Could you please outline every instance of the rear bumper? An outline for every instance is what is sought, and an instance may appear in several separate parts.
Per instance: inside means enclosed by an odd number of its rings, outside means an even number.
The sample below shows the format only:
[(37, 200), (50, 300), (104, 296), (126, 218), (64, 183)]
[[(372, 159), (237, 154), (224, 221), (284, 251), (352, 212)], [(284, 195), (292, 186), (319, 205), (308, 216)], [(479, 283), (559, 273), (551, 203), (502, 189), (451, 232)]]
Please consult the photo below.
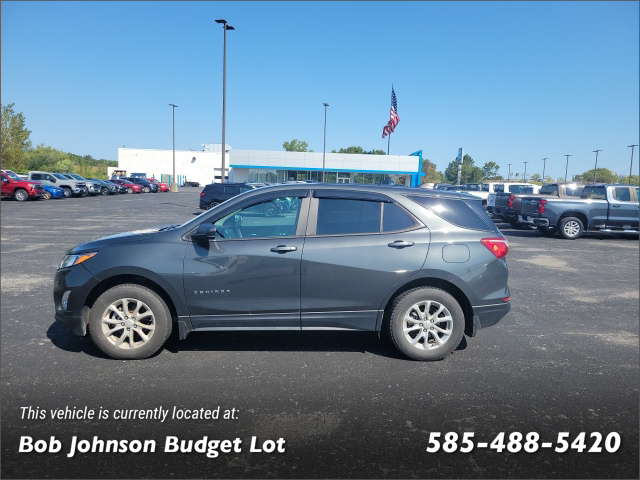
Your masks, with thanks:
[(499, 322), (503, 317), (507, 315), (511, 308), (511, 302), (506, 302), (499, 304), (488, 305), (482, 306), (473, 306), (473, 330), (469, 336), (475, 336), (478, 330), (492, 326)]
[(519, 222), (529, 225), (549, 227), (550, 223), (548, 218), (540, 217), (536, 217), (529, 215), (519, 215), (518, 218)]

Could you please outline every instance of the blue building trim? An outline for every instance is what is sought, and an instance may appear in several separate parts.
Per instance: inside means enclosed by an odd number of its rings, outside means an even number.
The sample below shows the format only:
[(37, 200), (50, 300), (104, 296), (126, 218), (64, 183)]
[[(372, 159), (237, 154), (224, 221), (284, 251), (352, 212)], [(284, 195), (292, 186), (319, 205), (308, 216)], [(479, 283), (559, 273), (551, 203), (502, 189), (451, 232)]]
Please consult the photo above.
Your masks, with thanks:
[(417, 173), (412, 172), (411, 179), (411, 187), (418, 187), (420, 184), (420, 177), (427, 175), (422, 171), (422, 163), (423, 159), (422, 154), (422, 150), (418, 151), (414, 152), (409, 156), (418, 156), (418, 168)]
[[(314, 171), (322, 171), (322, 168), (316, 168), (300, 166), (298, 167), (274, 166), (244, 165), (232, 164), (230, 168), (264, 169), (277, 170), (291, 170)], [(376, 170), (343, 169), (329, 168), (325, 168), (325, 171), (334, 172), (345, 172), (368, 173), (393, 174), (412, 175), (418, 175), (418, 173), (411, 171), (398, 171)]]

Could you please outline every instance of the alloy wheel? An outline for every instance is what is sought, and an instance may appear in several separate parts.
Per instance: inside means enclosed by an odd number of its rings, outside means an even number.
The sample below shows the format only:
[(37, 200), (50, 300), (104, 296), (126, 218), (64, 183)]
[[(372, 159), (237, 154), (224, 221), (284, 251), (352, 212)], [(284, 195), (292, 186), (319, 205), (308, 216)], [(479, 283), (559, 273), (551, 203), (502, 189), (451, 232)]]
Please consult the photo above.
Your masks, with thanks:
[(449, 339), (453, 330), (453, 318), (449, 310), (442, 304), (436, 301), (427, 300), (416, 303), (407, 310), (403, 318), (402, 325), (402, 330), (405, 337), (413, 347), (422, 350), (430, 350), (438, 348), (444, 345)]
[(132, 350), (143, 346), (150, 340), (154, 333), (156, 327), (154, 314), (146, 303), (136, 299), (128, 298), (122, 298), (111, 303), (106, 309), (102, 315), (102, 332), (105, 337), (111, 344), (120, 349), (127, 350)]

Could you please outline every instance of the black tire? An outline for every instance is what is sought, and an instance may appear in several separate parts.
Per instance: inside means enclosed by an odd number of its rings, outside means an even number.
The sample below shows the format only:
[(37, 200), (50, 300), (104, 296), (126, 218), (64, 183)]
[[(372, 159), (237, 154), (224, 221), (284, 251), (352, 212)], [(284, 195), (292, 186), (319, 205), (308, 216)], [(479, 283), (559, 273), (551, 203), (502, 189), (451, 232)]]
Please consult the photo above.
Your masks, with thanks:
[[(415, 360), (439, 360), (450, 354), (460, 343), (464, 334), (465, 320), (462, 308), (453, 296), (441, 289), (432, 287), (420, 287), (408, 291), (397, 297), (392, 306), (389, 324), (390, 336), (398, 350), (408, 357)], [(445, 315), (445, 317), (433, 317), (433, 322), (426, 318), (421, 320), (415, 309), (416, 305), (426, 301), (430, 301), (430, 312), (432, 316), (438, 311), (437, 303), (445, 308), (439, 315)], [(405, 318), (416, 318), (416, 322), (406, 322), (412, 324), (409, 331), (404, 331)], [(438, 328), (442, 331), (443, 324), (445, 328), (450, 327), (448, 335), (438, 333)], [(434, 346), (436, 342), (435, 335), (444, 342), (439, 346)], [(410, 338), (419, 340), (411, 343)], [(449, 317), (444, 313), (448, 309)], [(412, 316), (412, 310), (417, 314)], [(415, 331), (415, 337), (411, 336)]]
[(558, 232), (561, 238), (567, 239), (574, 240), (581, 237), (584, 232), (584, 226), (582, 222), (579, 218), (573, 217), (565, 217), (560, 220), (558, 228)]
[(86, 197), (90, 194), (89, 193), (88, 189), (86, 189), (82, 191), (81, 196), (82, 197)]
[(146, 186), (143, 187), (143, 192), (145, 193), (149, 193), (150, 191), (150, 187)]
[(266, 217), (273, 217), (277, 215), (279, 211), (279, 210), (276, 204), (272, 203), (267, 203), (263, 205), (263, 212)]
[(537, 229), (542, 235), (547, 236), (552, 236), (557, 233), (557, 227), (553, 227), (537, 226)]
[(69, 198), (71, 197), (73, 193), (71, 189), (68, 187), (62, 187), (64, 191), (64, 194), (65, 198)]
[(14, 190), (14, 198), (18, 201), (22, 202), (27, 200), (29, 199), (29, 195), (27, 191), (21, 188)]
[(213, 208), (219, 205), (221, 203), (219, 202), (214, 201), (209, 204), (207, 210), (208, 208), (208, 210)]
[(43, 194), (42, 198), (46, 200), (48, 200), (52, 198), (52, 194), (50, 192), (46, 191)]
[(111, 193), (110, 192), (108, 187), (102, 187), (101, 189), (101, 193), (103, 196), (107, 196)]
[[(166, 304), (160, 296), (148, 288), (137, 284), (123, 284), (111, 288), (102, 294), (96, 301), (91, 310), (89, 322), (89, 332), (93, 341), (99, 349), (109, 356), (116, 359), (141, 359), (149, 357), (158, 351), (165, 343), (172, 331), (172, 317)], [(143, 321), (135, 322), (136, 327), (130, 327), (122, 326), (122, 336), (127, 338), (121, 344), (129, 347), (117, 347), (111, 340), (117, 341), (117, 333), (108, 336), (104, 330), (111, 328), (110, 325), (115, 325), (112, 330), (119, 327), (121, 316), (117, 317), (115, 313), (111, 314), (116, 322), (103, 322), (103, 316), (108, 312), (107, 308), (121, 299), (131, 300), (130, 306), (137, 301), (142, 302), (152, 312), (154, 330), (145, 329)], [(122, 322), (133, 323), (133, 317)], [(149, 338), (144, 342), (140, 333)], [(135, 342), (142, 342), (141, 346), (136, 346)], [(144, 320), (149, 322), (148, 315)]]
[(134, 191), (132, 187), (128, 187), (127, 189), (127, 193), (131, 194), (135, 192)]

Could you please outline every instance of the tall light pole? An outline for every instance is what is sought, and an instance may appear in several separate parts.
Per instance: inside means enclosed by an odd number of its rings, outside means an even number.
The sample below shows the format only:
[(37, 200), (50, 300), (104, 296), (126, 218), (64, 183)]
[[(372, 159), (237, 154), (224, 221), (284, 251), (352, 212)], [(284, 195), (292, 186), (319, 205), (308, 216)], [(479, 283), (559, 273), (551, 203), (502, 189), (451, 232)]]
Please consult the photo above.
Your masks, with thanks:
[(603, 150), (598, 149), (592, 152), (595, 153), (596, 153), (595, 164), (594, 171), (593, 182), (595, 185), (596, 181), (597, 163), (598, 157), (598, 153)]
[(510, 183), (511, 179), (511, 165), (513, 164), (509, 163), (508, 166), (509, 167), (508, 180)]
[(223, 60), (223, 97), (222, 120), (222, 153), (221, 176), (221, 183), (225, 183), (225, 160), (226, 146), (225, 131), (226, 109), (226, 34), (227, 30), (235, 30), (235, 28), (229, 25), (225, 19), (217, 19), (216, 22), (222, 24), (224, 33)]
[(632, 149), (631, 156), (630, 170), (629, 179), (629, 184), (631, 184), (632, 167), (633, 157), (634, 147), (639, 146), (637, 145), (629, 145), (628, 147)]
[(526, 184), (526, 176), (527, 164), (530, 162), (526, 161), (524, 163), (525, 167), (524, 172), (524, 181)]
[(170, 186), (172, 192), (178, 192), (178, 186), (176, 181), (175, 158), (175, 108), (179, 106), (173, 104), (169, 104), (172, 108), (172, 120), (173, 142), (173, 173), (171, 183), (171, 188)]
[(565, 176), (564, 181), (567, 182), (568, 166), (568, 161), (570, 156), (573, 156), (569, 154), (565, 154), (566, 159), (566, 163)]
[(546, 161), (548, 158), (548, 157), (546, 157), (542, 159), (543, 161), (543, 170), (542, 181), (544, 184), (545, 178)]
[(324, 109), (324, 133), (323, 154), (323, 162), (322, 179), (323, 184), (325, 180), (325, 162), (326, 140), (326, 122), (327, 108), (329, 104), (325, 102), (323, 103)]

